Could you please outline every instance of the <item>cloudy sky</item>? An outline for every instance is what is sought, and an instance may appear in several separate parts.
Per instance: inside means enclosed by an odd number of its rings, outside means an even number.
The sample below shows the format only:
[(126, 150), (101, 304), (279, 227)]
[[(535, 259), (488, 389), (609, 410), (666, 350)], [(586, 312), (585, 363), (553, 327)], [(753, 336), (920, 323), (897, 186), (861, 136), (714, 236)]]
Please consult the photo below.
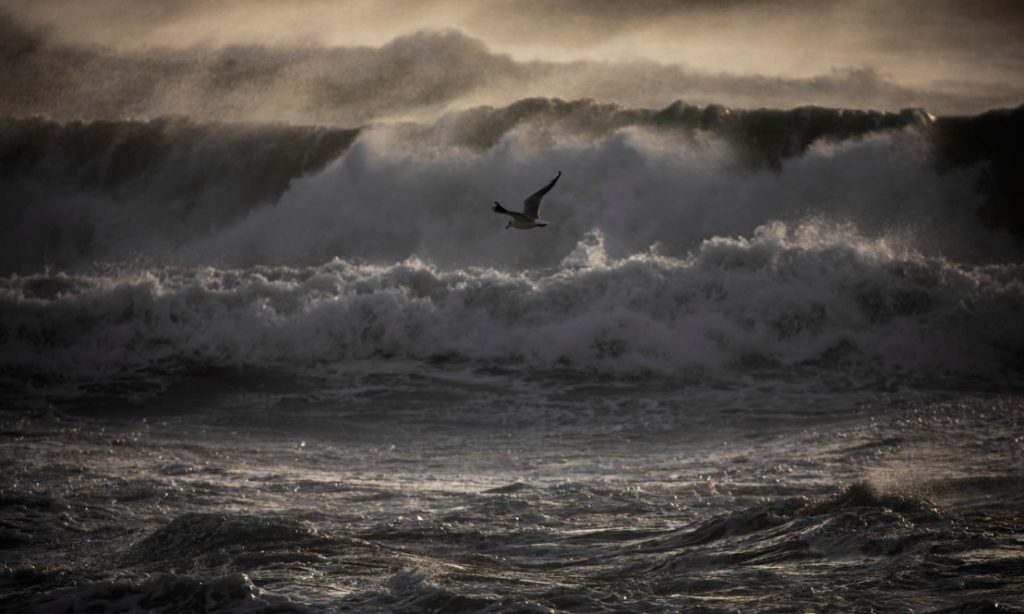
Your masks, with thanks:
[(528, 96), (586, 97), (633, 106), (662, 107), (677, 99), (699, 104), (788, 107), (806, 105), (891, 109), (922, 106), (937, 114), (972, 113), (999, 106), (1016, 106), (1024, 100), (1024, 3), (1011, 0), (974, 2), (926, 1), (662, 0), (493, 0), (489, 1), (261, 0), (227, 3), (145, 0), (0, 0), (0, 62), (18, 91), (0, 95), (0, 112), (85, 116), (142, 116), (177, 113), (211, 118), (352, 124), (384, 119), (415, 119), (478, 104), (502, 105)]

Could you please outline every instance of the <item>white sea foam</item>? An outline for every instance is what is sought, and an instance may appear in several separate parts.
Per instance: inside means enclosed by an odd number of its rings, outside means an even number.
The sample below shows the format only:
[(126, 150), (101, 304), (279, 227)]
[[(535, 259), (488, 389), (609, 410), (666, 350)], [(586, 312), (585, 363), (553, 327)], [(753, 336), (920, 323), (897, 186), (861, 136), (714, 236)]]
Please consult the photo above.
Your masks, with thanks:
[(442, 268), (416, 257), (388, 265), (357, 264), (340, 258), (315, 267), (168, 268), (90, 276), (40, 275), (4, 279), (0, 297), (4, 341), (2, 359), (7, 365), (117, 369), (177, 360), (225, 364), (283, 366), (380, 357), (423, 359), (445, 356), (522, 365), (527, 368), (567, 367), (625, 373), (715, 372), (761, 365), (846, 365), (902, 371), (980, 372), (1000, 368), (1024, 345), (1024, 324), (1015, 316), (1024, 302), (1021, 265), (960, 266), (941, 258), (925, 257), (889, 238), (867, 239), (851, 226), (816, 221), (790, 226), (778, 222), (759, 227), (749, 238), (710, 238), (682, 259), (647, 250), (620, 257), (609, 255), (604, 235), (597, 229), (586, 234), (560, 265), (539, 271), (513, 271), (482, 267)]

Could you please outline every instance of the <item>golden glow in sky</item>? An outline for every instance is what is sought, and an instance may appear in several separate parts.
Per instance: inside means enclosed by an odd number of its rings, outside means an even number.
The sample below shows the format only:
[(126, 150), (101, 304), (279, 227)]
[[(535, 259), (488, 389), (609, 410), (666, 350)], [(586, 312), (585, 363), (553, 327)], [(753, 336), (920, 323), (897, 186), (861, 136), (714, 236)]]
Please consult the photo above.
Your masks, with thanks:
[[(717, 103), (734, 106), (840, 106), (889, 109), (921, 106), (938, 113), (972, 113), (998, 106), (1016, 106), (1024, 97), (1024, 3), (1001, 0), (982, 2), (926, 1), (886, 2), (879, 0), (804, 2), (789, 0), (639, 0), (628, 2), (605, 0), (380, 1), (370, 0), (256, 0), (230, 3), (99, 0), (86, 3), (61, 0), (1, 3), (9, 18), (45, 42), (45, 49), (68, 48), (110, 60), (97, 69), (106, 73), (153, 60), (174, 65), (179, 83), (174, 89), (144, 86), (147, 99), (137, 105), (145, 113), (197, 112), (190, 104), (210, 89), (210, 76), (230, 56), (239, 95), (262, 99), (237, 112), (244, 118), (353, 123), (371, 119), (365, 110), (330, 111), (321, 104), (330, 99), (334, 107), (361, 97), (350, 88), (407, 101), (393, 117), (418, 117), (475, 104), (504, 104), (528, 96), (589, 98), (626, 105), (660, 107), (679, 99), (700, 104)], [(404, 81), (398, 89), (385, 87), (393, 79)], [(108, 76), (118, 83), (131, 75)]]

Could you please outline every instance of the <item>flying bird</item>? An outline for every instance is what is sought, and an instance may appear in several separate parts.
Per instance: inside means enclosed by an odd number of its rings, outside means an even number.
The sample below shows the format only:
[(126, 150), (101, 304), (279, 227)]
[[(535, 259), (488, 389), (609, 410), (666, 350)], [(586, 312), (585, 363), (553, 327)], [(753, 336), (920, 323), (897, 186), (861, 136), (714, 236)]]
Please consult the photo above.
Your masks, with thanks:
[(495, 212), (512, 217), (505, 228), (529, 229), (546, 226), (548, 222), (539, 218), (539, 211), (541, 200), (555, 185), (561, 175), (561, 170), (548, 184), (524, 200), (523, 212), (508, 211), (496, 201), (492, 209)]

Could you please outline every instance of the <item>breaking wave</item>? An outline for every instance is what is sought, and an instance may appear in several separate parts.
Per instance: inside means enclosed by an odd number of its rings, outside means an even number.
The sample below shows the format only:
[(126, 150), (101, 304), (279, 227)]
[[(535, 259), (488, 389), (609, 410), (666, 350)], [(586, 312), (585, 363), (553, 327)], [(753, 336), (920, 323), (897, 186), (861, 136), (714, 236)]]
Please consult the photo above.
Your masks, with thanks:
[(530, 368), (562, 367), (624, 373), (716, 372), (723, 369), (804, 365), (912, 372), (992, 372), (1019, 362), (1024, 332), (1019, 312), (1024, 300), (1024, 271), (1019, 263), (964, 267), (941, 258), (926, 257), (882, 239), (868, 240), (849, 227), (809, 222), (795, 227), (776, 222), (759, 228), (751, 238), (716, 238), (703, 241), (691, 256), (676, 258), (650, 251), (619, 258), (609, 256), (601, 232), (590, 232), (558, 266), (540, 271), (509, 272), (491, 268), (440, 269), (415, 258), (390, 265), (357, 264), (339, 259), (314, 267), (167, 268), (95, 275), (41, 274), (4, 279), (0, 294), (0, 359), (5, 365), (57, 370), (72, 365), (104, 371), (188, 361), (204, 364), (288, 366), (367, 358), (466, 359), (524, 365)]
[[(1005, 135), (1019, 133), (1023, 111), (996, 112), (973, 118), (935, 119), (921, 112), (883, 113), (814, 109), (743, 111), (677, 104), (660, 111), (536, 98), (501, 109), (482, 108), (445, 116), (432, 124), (386, 124), (350, 130), (158, 120), (143, 122), (61, 123), (42, 119), (4, 120), (0, 127), (0, 184), (5, 195), (0, 292), (0, 360), (9, 369), (113, 371), (181, 363), (276, 366), (386, 357), (435, 360), (439, 357), (625, 373), (719, 372), (754, 366), (838, 365), (912, 372), (994, 373), (1019, 366), (1024, 334), (1021, 324), (1022, 292), (1014, 152)], [(557, 171), (565, 175), (543, 205), (551, 226), (534, 232), (504, 231), (488, 206), (494, 199), (514, 204)]]
[[(854, 224), (868, 237), (897, 234), (922, 252), (963, 260), (1017, 260), (1012, 233), (1023, 233), (1016, 140), (1024, 131), (1024, 111), (990, 113), (976, 118), (934, 119), (920, 112), (889, 113), (816, 109), (743, 111), (676, 104), (657, 112), (582, 101), (534, 99), (500, 109), (482, 108), (446, 116), (431, 124), (389, 124), (358, 130), (235, 124), (199, 124), (181, 119), (128, 122), (60, 123), (42, 119), (0, 120), (0, 190), (4, 196), (0, 272), (34, 273), (45, 267), (80, 270), (96, 261), (234, 265), (261, 264), (312, 265), (337, 257), (388, 263), (418, 256), (441, 266), (548, 267), (564, 259), (587, 230), (599, 229), (616, 257), (642, 251), (657, 243), (664, 252), (681, 257), (711, 236), (750, 236), (757, 227), (777, 220), (792, 224), (810, 216)], [(557, 170), (567, 174), (544, 207), (552, 226), (529, 235), (502, 234), (488, 208), (493, 199), (515, 204)]]

